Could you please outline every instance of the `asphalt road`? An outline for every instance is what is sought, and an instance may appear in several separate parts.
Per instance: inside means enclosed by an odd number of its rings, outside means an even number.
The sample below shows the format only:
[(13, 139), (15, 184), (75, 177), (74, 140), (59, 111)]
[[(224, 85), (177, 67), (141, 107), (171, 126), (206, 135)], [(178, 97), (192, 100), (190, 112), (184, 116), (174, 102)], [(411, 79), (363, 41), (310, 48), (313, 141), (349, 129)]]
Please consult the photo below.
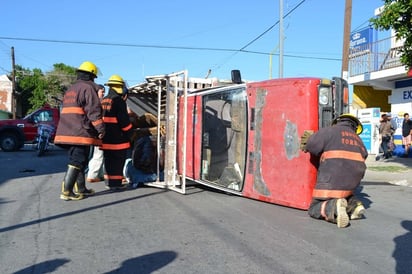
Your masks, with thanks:
[(186, 195), (149, 187), (115, 193), (106, 192), (102, 183), (92, 185), (98, 192), (96, 196), (79, 201), (63, 201), (59, 199), (60, 188), (65, 169), (66, 155), (62, 150), (49, 151), (44, 157), (36, 158), (35, 151), (28, 150), (12, 153), (0, 152), (0, 160), (3, 166), (0, 175), (0, 273), (183, 273), (395, 273), (412, 273), (412, 187), (385, 183), (386, 173), (367, 175), (358, 191), (367, 208), (366, 218), (352, 222), (348, 228), (338, 229), (334, 224), (312, 219), (303, 211), (233, 196), (199, 187), (190, 187)]

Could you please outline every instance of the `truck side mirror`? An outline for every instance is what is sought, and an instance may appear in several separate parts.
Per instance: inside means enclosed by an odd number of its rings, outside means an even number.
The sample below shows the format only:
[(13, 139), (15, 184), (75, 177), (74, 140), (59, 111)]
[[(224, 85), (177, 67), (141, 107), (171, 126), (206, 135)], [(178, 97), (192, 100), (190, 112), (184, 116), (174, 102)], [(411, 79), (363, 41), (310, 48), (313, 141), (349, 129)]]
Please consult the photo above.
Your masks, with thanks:
[(241, 74), (239, 70), (232, 70), (231, 73), (231, 79), (233, 83), (238, 84), (242, 83)]

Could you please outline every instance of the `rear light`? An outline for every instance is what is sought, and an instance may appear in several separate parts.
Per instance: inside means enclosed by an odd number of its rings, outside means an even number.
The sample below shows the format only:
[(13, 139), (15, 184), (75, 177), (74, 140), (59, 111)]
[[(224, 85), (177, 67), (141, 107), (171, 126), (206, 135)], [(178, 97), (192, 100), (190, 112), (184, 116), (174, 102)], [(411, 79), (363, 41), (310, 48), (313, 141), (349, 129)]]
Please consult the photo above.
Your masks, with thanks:
[(349, 104), (349, 91), (348, 87), (344, 87), (343, 94), (343, 102), (344, 106), (350, 105)]

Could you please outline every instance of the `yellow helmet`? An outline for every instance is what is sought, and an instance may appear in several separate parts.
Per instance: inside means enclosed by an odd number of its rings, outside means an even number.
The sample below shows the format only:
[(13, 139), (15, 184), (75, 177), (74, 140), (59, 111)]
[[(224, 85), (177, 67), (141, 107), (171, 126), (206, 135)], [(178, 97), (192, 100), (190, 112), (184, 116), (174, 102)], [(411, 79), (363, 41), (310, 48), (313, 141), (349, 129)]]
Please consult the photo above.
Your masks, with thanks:
[(355, 122), (356, 124), (356, 134), (359, 135), (363, 132), (363, 128), (362, 124), (358, 118), (351, 114), (341, 114), (341, 115), (333, 120), (332, 125), (338, 124), (336, 123), (342, 119), (347, 118), (348, 118)]
[(108, 81), (105, 85), (111, 86), (114, 85), (119, 85), (124, 86), (124, 81), (122, 77), (118, 75), (115, 74), (110, 77)]
[(104, 84), (108, 86), (112, 89), (118, 94), (123, 95), (127, 93), (127, 90), (125, 82), (121, 76), (114, 74), (109, 79), (107, 83)]
[(77, 70), (82, 71), (88, 72), (92, 74), (97, 78), (97, 76), (99, 72), (97, 66), (93, 63), (89, 61), (85, 61), (79, 66)]

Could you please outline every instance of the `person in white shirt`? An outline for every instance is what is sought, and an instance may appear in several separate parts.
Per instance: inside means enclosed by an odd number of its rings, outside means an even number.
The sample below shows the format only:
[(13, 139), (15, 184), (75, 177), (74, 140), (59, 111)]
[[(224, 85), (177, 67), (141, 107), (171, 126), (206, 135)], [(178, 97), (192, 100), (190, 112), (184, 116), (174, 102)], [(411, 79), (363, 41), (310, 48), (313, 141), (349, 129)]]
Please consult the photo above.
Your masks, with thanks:
[[(104, 181), (104, 161), (103, 150), (101, 150), (99, 146), (94, 146), (91, 153), (92, 153), (92, 157), (89, 162), (87, 174), (86, 179), (87, 182), (92, 183)], [(105, 88), (103, 85), (99, 85), (99, 88), (97, 93), (100, 100), (104, 97), (105, 92)]]

